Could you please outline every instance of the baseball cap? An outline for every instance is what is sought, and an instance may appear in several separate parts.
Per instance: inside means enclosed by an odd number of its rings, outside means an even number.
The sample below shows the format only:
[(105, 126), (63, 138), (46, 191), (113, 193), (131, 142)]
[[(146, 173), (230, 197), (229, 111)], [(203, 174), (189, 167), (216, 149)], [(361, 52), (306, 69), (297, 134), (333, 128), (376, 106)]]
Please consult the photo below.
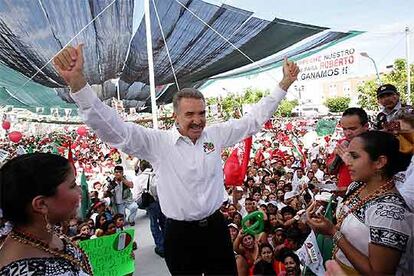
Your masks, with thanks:
[(397, 90), (395, 86), (391, 84), (383, 84), (385, 85), (381, 85), (377, 90), (377, 97), (379, 97), (385, 94), (389, 94), (393, 93), (398, 94)]

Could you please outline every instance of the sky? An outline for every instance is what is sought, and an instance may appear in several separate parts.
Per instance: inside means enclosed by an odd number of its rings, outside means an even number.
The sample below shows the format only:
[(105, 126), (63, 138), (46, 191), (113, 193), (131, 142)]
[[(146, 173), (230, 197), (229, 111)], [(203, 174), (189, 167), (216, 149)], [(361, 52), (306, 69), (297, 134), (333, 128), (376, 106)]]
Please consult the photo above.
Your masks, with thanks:
[(291, 0), (287, 1), (265, 0), (205, 0), (208, 2), (219, 5), (223, 3), (254, 12), (254, 16), (264, 19), (273, 20), (275, 17), (289, 20), (331, 28), (333, 30), (344, 31), (355, 30), (367, 32), (350, 42), (361, 51), (367, 52), (377, 63), (380, 70), (391, 64), (396, 57), (405, 58), (405, 35), (404, 30), (407, 25), (411, 29), (410, 50), (411, 48), (410, 60), (414, 61), (414, 1), (410, 0), (397, 0), (393, 1), (385, 0), (330, 1), (326, 0)]
[[(380, 72), (387, 71), (386, 67), (393, 64), (395, 58), (406, 58), (406, 36), (404, 30), (407, 25), (411, 31), (409, 43), (410, 63), (414, 63), (414, 0), (356, 0), (352, 1), (302, 0), (277, 1), (273, 0), (203, 0), (207, 2), (218, 5), (226, 4), (254, 12), (253, 16), (272, 21), (275, 17), (293, 21), (327, 27), (335, 31), (348, 31), (353, 30), (362, 31), (366, 33), (339, 44), (328, 51), (342, 50), (351, 48), (355, 49), (355, 57), (356, 61), (352, 69), (352, 75), (371, 75), (376, 73), (372, 61), (360, 56), (360, 52), (367, 52), (375, 61)], [(211, 96), (218, 91), (226, 93), (235, 89), (239, 85), (239, 90), (246, 87), (244, 83), (251, 83), (252, 80), (219, 81), (206, 89), (207, 96)], [(261, 83), (265, 88), (275, 80), (266, 77), (256, 83)], [(136, 0), (136, 7), (137, 15), (143, 11), (143, 0)]]

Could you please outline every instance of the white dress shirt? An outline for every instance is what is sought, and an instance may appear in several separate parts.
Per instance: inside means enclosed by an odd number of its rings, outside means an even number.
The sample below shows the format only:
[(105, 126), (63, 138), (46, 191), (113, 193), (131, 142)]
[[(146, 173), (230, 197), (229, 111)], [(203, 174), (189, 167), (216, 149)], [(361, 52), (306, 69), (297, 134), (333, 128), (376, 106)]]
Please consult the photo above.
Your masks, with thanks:
[(414, 211), (414, 156), (413, 156), (410, 164), (405, 172), (399, 173), (395, 179), (396, 187), (397, 189), (400, 193), (411, 210), (413, 213)]
[(156, 193), (155, 175), (152, 169), (148, 168), (147, 168), (136, 177), (133, 182), (134, 182), (134, 186), (132, 190), (133, 200), (136, 201), (140, 198), (141, 198), (142, 194), (145, 190), (147, 190), (148, 183), (148, 179), (150, 176), (149, 190), (150, 194), (157, 200), (158, 200), (157, 191)]
[(258, 132), (266, 121), (272, 116), (280, 102), (286, 94), (279, 86), (268, 96), (261, 99), (249, 113), (245, 114), (242, 118), (208, 126), (203, 131), (200, 137), (195, 144), (187, 137), (181, 135), (175, 127), (170, 130), (162, 130), (145, 128), (137, 124), (123, 121), (115, 110), (102, 103), (90, 87), (87, 85), (79, 91), (70, 95), (79, 107), (79, 112), (86, 124), (93, 129), (100, 139), (112, 146), (126, 153), (148, 161), (152, 164), (156, 176), (157, 190), (162, 212), (169, 218), (189, 221), (202, 219), (212, 214), (219, 209), (223, 201), (223, 172), (221, 162), (221, 150), (226, 147), (232, 146), (238, 142)]

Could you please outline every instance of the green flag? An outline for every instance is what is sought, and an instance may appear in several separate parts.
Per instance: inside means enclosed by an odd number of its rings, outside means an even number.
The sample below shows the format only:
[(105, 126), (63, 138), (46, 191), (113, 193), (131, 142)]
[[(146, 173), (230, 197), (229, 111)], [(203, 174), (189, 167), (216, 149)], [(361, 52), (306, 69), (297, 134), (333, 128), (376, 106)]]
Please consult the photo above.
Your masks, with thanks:
[(89, 194), (88, 190), (88, 186), (85, 174), (82, 171), (81, 180), (81, 190), (82, 194), (81, 205), (80, 213), (81, 217), (82, 220), (86, 219), (87, 215), (90, 205)]
[[(317, 238), (317, 243), (320, 251), (323, 257), (323, 259), (324, 263), (332, 258), (333, 242), (331, 237), (328, 237), (318, 233)], [(333, 220), (332, 200), (332, 196), (328, 203), (325, 213), (325, 218), (332, 222)]]

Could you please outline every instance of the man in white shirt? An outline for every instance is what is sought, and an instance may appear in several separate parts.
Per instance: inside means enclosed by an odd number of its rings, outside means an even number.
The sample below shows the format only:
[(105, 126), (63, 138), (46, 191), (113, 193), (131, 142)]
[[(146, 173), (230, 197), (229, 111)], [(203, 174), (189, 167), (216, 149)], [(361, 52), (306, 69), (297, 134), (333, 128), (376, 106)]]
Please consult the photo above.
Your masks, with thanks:
[(315, 159), (311, 162), (311, 170), (313, 171), (314, 175), (318, 180), (320, 182), (322, 182), (324, 177), (324, 172), (320, 170), (319, 165), (320, 167), (319, 161)]
[(132, 191), (134, 200), (136, 201), (140, 200), (144, 191), (148, 191), (154, 200), (149, 206), (145, 208), (149, 217), (150, 221), (150, 229), (156, 246), (154, 250), (156, 254), (161, 257), (165, 257), (164, 251), (164, 247), (165, 225), (166, 219), (160, 208), (158, 198), (155, 178), (155, 174), (150, 163), (141, 159), (140, 166), (141, 173), (135, 178), (134, 183), (134, 187)]
[(302, 168), (297, 168), (294, 174), (292, 182), (292, 187), (294, 191), (300, 191), (305, 184), (307, 185), (309, 182), (310, 181), (308, 177), (304, 175), (304, 172)]
[(61, 76), (71, 88), (71, 95), (79, 107), (79, 111), (85, 122), (103, 141), (124, 152), (150, 162), (158, 175), (157, 190), (162, 212), (167, 216), (165, 243), (165, 257), (168, 268), (173, 275), (191, 274), (232, 275), (237, 274), (234, 255), (228, 229), (223, 216), (219, 210), (223, 202), (223, 174), (220, 154), (222, 149), (233, 145), (258, 132), (266, 121), (272, 116), (281, 100), (285, 97), (285, 92), (297, 78), (300, 69), (292, 62), (285, 60), (283, 67), (283, 79), (271, 94), (261, 99), (251, 111), (238, 120), (232, 120), (206, 127), (206, 106), (204, 97), (198, 90), (190, 88), (182, 89), (174, 95), (173, 104), (176, 125), (170, 130), (148, 129), (132, 123), (125, 123), (112, 108), (102, 103), (87, 83), (83, 73), (83, 57), (82, 45), (66, 48), (54, 59), (54, 63)]

